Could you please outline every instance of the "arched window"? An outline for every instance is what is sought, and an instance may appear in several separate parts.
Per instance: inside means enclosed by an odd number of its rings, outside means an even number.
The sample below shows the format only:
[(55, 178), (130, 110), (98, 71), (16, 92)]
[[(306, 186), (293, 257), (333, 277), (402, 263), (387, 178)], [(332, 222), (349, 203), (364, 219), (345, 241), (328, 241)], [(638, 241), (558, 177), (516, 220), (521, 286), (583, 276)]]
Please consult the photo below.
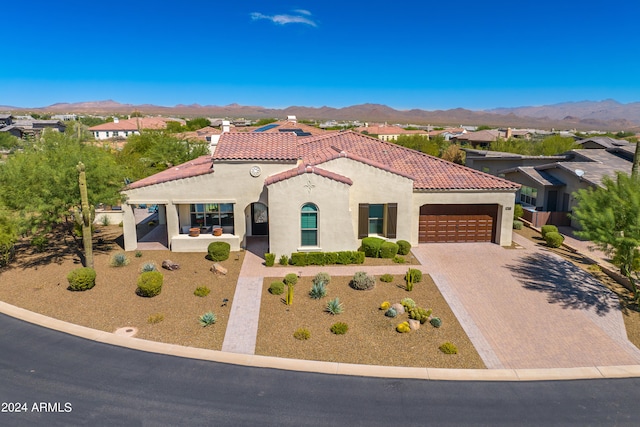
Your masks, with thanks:
[(318, 215), (318, 209), (316, 205), (308, 202), (307, 204), (303, 205), (301, 211), (301, 246), (318, 246), (318, 223), (317, 219)]

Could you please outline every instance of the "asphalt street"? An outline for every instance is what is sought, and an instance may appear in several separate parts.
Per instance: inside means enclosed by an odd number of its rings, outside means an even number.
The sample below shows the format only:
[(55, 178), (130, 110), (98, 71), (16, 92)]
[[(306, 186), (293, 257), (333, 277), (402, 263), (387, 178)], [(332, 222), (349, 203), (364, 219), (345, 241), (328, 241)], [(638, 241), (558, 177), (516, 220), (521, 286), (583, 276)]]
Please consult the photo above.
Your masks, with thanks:
[(417, 426), (432, 425), (581, 425), (637, 425), (640, 409), (638, 403), (640, 378), (533, 382), (481, 382), (405, 380), (319, 374), (237, 366), (149, 353), (98, 343), (26, 323), (0, 314), (0, 426), (55, 425), (234, 426), (366, 426), (389, 425)]

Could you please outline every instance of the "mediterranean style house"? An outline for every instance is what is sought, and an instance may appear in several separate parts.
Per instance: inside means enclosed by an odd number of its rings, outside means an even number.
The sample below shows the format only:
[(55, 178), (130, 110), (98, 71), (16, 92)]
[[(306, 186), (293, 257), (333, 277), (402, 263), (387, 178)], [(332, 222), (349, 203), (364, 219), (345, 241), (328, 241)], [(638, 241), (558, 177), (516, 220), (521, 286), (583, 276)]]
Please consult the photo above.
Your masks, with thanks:
[[(226, 132), (221, 135), (213, 153), (132, 183), (123, 190), (124, 230), (125, 250), (135, 250), (138, 246), (134, 208), (142, 204), (158, 206), (158, 226), (166, 235), (167, 246), (174, 252), (205, 252), (211, 241), (227, 241), (233, 250), (245, 249), (252, 236), (264, 236), (268, 241), (269, 251), (279, 256), (299, 251), (329, 251), (356, 250), (365, 236), (378, 236), (393, 241), (403, 239), (411, 243), (488, 241), (505, 246), (511, 244), (513, 208), (519, 184), (352, 131), (337, 131), (301, 137), (294, 132), (265, 133), (261, 132), (242, 133)], [(190, 236), (190, 228), (200, 231), (198, 236)]]

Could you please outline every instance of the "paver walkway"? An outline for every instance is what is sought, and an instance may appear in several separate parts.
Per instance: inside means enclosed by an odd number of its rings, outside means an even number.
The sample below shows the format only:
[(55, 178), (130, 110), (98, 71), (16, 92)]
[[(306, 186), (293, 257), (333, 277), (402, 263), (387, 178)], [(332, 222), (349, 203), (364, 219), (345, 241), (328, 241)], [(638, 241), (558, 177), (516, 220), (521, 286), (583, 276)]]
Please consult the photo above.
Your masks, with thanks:
[(436, 244), (419, 245), (412, 250), (423, 265), (423, 270), (431, 275), (489, 368), (561, 368), (612, 365), (631, 365), (640, 363), (640, 351), (627, 340), (622, 317), (615, 294), (609, 291), (591, 276), (570, 263), (514, 233), (514, 240), (524, 249), (506, 249), (490, 243)]

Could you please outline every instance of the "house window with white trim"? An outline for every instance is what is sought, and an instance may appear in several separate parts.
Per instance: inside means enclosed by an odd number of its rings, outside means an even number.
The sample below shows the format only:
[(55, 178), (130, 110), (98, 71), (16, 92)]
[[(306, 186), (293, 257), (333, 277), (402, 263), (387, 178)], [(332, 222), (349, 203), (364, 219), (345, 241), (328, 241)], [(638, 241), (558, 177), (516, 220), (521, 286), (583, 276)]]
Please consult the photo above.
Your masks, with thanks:
[(302, 206), (301, 211), (301, 246), (318, 246), (318, 209), (316, 205), (312, 203), (307, 203)]
[(209, 203), (207, 204), (192, 204), (190, 208), (191, 226), (209, 227), (222, 227), (225, 233), (234, 234), (234, 218), (233, 203)]
[(523, 185), (520, 190), (520, 201), (524, 204), (530, 205), (535, 207), (537, 200), (537, 188), (528, 187)]

